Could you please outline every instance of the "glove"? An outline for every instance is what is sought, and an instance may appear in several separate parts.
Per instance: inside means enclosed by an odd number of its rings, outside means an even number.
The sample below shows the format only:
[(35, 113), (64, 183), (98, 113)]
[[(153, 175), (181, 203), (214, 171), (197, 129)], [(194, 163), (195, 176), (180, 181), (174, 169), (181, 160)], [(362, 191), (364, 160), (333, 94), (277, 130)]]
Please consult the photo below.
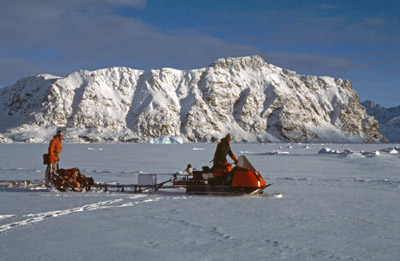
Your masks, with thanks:
[(54, 156), (50, 155), (49, 158), (49, 162), (51, 165), (54, 161)]
[(238, 164), (238, 161), (235, 155), (233, 155), (232, 159), (233, 159), (235, 164)]

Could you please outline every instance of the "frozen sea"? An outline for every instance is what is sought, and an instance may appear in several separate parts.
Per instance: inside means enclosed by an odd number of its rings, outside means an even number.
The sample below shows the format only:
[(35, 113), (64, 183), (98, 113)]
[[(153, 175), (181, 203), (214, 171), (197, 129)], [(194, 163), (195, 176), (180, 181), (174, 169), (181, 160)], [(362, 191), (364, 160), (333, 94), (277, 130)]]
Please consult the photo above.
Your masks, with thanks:
[[(0, 189), (0, 260), (400, 260), (400, 146), (396, 144), (230, 144), (236, 156), (245, 155), (271, 185), (262, 196), (196, 196), (186, 195), (184, 190), (165, 191), (139, 194), (100, 192), (64, 193), (53, 191), (4, 188)], [(217, 144), (64, 144), (60, 164), (62, 168), (78, 167), (86, 176), (93, 177), (96, 182), (118, 182), (122, 184), (137, 183), (137, 176), (141, 173), (157, 173), (159, 182), (168, 179), (171, 173), (183, 170), (189, 162), (195, 169), (210, 164)], [(47, 150), (47, 144), (0, 144), (0, 180), (15, 179), (43, 179), (45, 169), (41, 157)]]

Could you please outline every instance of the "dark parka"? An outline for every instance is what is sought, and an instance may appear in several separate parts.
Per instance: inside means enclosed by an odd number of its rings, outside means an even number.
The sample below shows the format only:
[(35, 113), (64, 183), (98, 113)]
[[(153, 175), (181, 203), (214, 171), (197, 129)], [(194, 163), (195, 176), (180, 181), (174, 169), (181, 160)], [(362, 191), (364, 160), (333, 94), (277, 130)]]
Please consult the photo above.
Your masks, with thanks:
[(226, 156), (228, 155), (233, 159), (236, 161), (236, 158), (232, 152), (230, 145), (226, 138), (223, 138), (219, 143), (216, 150), (213, 161), (214, 161), (214, 167), (223, 167), (226, 163), (227, 161)]

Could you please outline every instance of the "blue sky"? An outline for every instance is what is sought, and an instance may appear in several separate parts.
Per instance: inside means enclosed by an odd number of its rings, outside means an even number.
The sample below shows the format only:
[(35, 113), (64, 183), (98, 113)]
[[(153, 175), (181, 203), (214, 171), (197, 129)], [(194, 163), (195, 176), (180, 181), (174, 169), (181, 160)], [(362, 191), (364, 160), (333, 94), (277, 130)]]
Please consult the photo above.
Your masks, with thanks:
[(146, 0), (18, 0), (12, 1), (0, 0), (0, 85), (8, 85), (25, 76), (46, 73), (64, 76), (73, 71), (83, 69), (92, 70), (114, 66), (125, 66), (137, 69), (156, 69), (167, 67), (186, 70), (206, 67), (218, 58), (244, 56), (257, 54), (271, 64), (295, 71), (300, 74), (337, 77), (350, 80), (362, 101), (370, 99), (386, 107), (400, 106), (400, 82), (399, 78), (400, 64), (400, 2), (388, 0), (374, 1), (364, 0), (328, 1), (216, 0)]

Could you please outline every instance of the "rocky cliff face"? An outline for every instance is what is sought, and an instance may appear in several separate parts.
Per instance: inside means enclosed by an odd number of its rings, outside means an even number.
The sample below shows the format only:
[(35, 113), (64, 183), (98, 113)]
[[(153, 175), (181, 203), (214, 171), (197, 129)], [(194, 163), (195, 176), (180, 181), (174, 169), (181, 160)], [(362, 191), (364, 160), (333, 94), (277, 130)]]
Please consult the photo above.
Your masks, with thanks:
[(94, 71), (78, 71), (64, 78), (46, 75), (24, 78), (11, 86), (0, 89), (0, 141), (42, 142), (48, 140), (54, 133), (56, 128), (64, 128), (66, 141), (74, 142), (94, 142), (98, 141), (123, 142), (143, 142), (156, 137), (180, 137), (184, 140), (194, 142), (205, 142), (216, 141), (229, 132), (233, 134), (235, 141), (250, 142), (377, 142), (383, 141), (377, 121), (367, 114), (350, 82), (326, 77), (304, 76), (268, 64), (258, 56), (221, 59), (216, 61), (209, 67), (197, 70), (185, 71), (167, 69), (144, 71), (118, 67)]
[(400, 142), (400, 106), (390, 108), (386, 108), (379, 105), (372, 101), (366, 101), (361, 104), (367, 109), (367, 111), (370, 115), (374, 116), (379, 123), (383, 135), (384, 135), (392, 142)]

